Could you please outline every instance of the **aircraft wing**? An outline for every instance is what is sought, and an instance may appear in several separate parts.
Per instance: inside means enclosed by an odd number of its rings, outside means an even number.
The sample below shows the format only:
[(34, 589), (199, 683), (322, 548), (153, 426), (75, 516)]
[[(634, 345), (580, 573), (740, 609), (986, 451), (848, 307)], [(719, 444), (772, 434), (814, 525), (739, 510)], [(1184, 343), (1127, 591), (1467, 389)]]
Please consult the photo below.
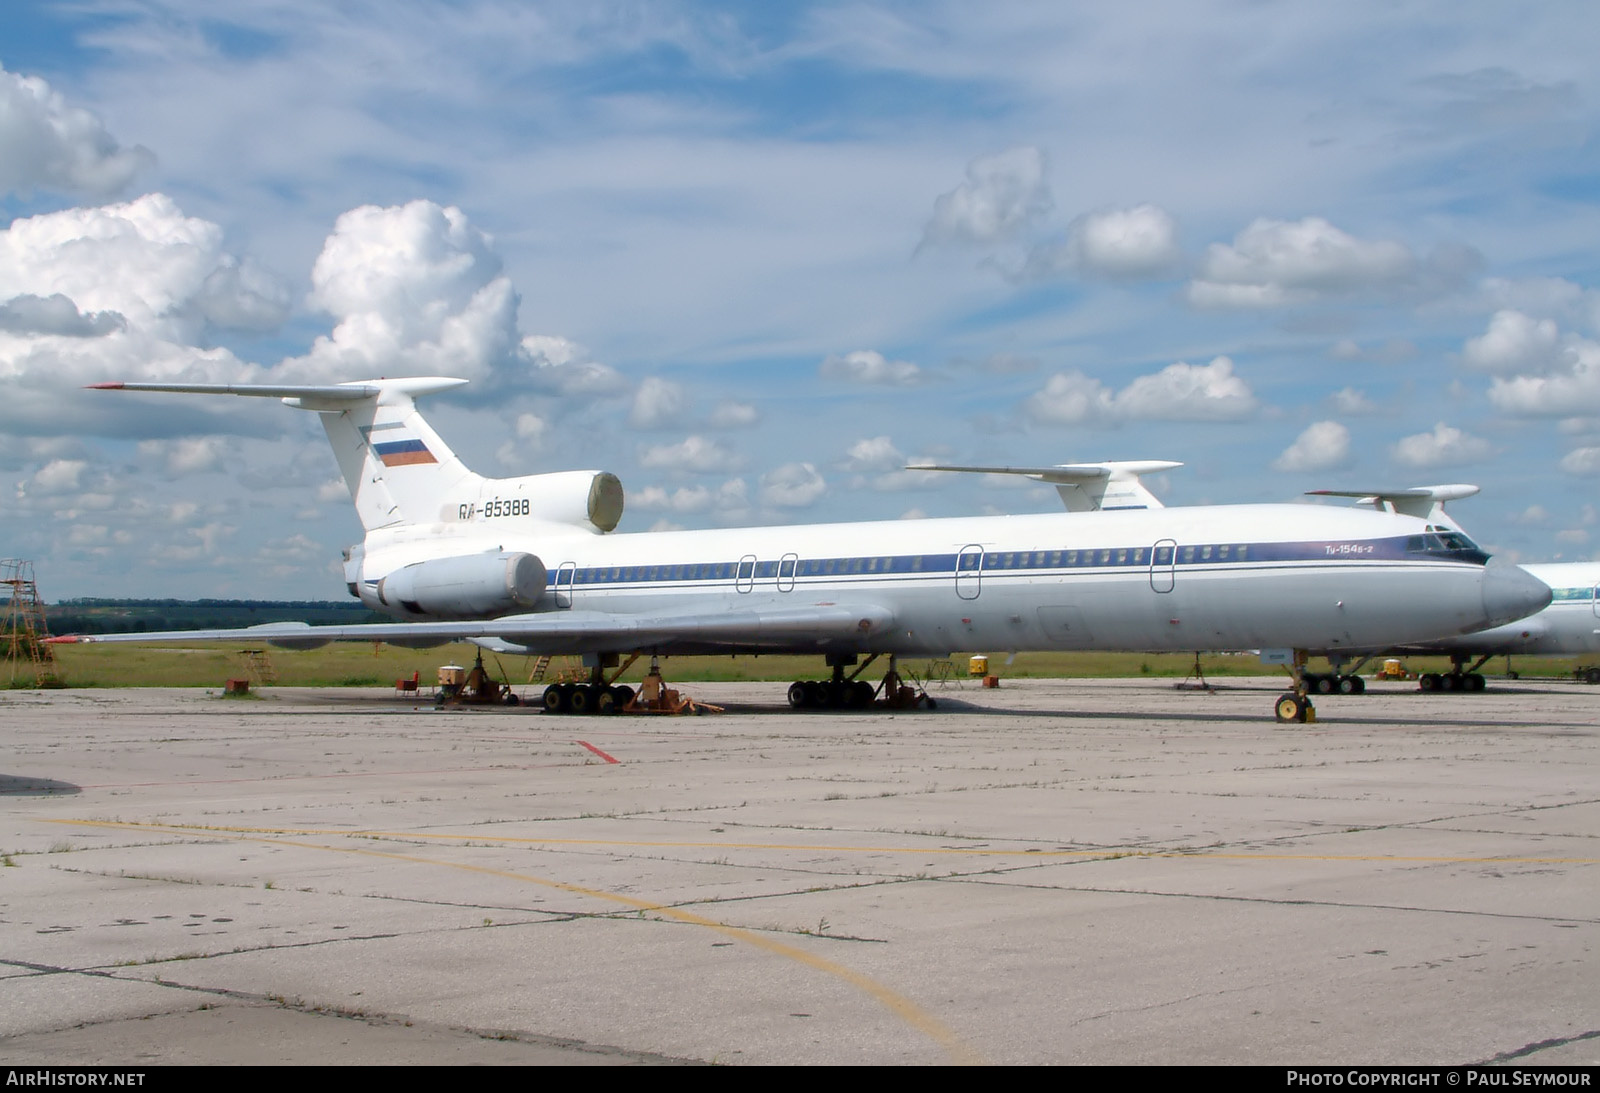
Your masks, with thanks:
[(893, 613), (875, 605), (819, 604), (789, 608), (626, 615), (580, 610), (562, 610), (507, 616), (491, 620), (313, 626), (303, 623), (271, 623), (247, 628), (69, 636), (47, 639), (50, 643), (263, 642), (285, 648), (314, 648), (332, 641), (369, 641), (419, 646), (474, 639), (496, 639), (532, 654), (560, 655), (628, 650), (674, 654), (744, 651), (814, 653), (836, 645), (847, 647), (894, 626)]

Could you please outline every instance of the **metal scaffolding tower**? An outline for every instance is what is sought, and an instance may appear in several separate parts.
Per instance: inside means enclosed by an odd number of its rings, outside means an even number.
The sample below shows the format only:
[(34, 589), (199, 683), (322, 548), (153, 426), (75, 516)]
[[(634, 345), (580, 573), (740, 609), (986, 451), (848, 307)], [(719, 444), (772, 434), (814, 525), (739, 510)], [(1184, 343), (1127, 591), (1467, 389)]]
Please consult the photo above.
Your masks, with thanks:
[(49, 635), (43, 604), (39, 597), (31, 561), (19, 559), (0, 559), (0, 587), (10, 590), (0, 627), (0, 642), (5, 650), (8, 687), (33, 685), (37, 687), (60, 686), (60, 681), (51, 646), (43, 642)]

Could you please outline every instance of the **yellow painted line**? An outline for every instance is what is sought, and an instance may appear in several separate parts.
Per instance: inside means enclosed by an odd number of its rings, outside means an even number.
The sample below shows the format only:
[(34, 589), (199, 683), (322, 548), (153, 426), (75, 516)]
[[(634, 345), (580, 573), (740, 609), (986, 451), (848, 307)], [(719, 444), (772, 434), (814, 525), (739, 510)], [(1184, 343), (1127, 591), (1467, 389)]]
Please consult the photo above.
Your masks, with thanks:
[[(850, 968), (759, 933), (659, 903), (531, 875), (473, 865), (358, 847), (336, 847), (265, 836), (272, 829), (242, 829), (122, 822), (61, 819), (44, 821), (78, 826), (166, 832), (186, 835), (225, 834), (239, 840), (359, 855), (449, 868), (524, 882), (623, 905), (710, 930), (796, 962), (839, 979), (863, 991), (902, 1020), (941, 1045), (955, 1063), (962, 1065), (983, 1065), (987, 1060), (962, 1042), (952, 1029), (894, 990)], [(342, 831), (300, 831), (294, 834), (347, 837)]]
[[(526, 846), (627, 847), (643, 849), (765, 850), (805, 852), (862, 853), (1033, 858), (1203, 858), (1225, 860), (1432, 863), (1535, 864), (1600, 864), (1600, 858), (1572, 857), (1523, 857), (1436, 855), (1372, 855), (1218, 851), (1177, 849), (1143, 850), (1110, 848), (1092, 849), (1004, 849), (977, 847), (853, 846), (827, 844), (593, 839), (416, 832), (393, 832), (359, 829), (343, 830), (194, 825), (154, 825), (131, 823), (124, 826), (142, 828), (161, 826), (186, 834), (341, 836), (347, 837), (405, 841), (445, 841)], [(95, 826), (120, 826), (116, 823), (51, 818), (41, 822)]]

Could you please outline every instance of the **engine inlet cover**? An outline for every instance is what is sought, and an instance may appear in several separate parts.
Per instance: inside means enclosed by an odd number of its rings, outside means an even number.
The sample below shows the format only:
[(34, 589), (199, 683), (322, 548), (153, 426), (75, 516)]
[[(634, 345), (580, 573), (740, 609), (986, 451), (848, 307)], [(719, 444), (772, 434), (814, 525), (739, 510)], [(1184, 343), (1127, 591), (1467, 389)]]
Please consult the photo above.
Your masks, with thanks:
[(388, 575), (378, 584), (378, 598), (385, 606), (398, 607), (413, 615), (450, 619), (486, 618), (534, 608), (544, 594), (548, 579), (546, 567), (538, 557), (525, 552), (499, 552), (430, 560), (409, 565)]

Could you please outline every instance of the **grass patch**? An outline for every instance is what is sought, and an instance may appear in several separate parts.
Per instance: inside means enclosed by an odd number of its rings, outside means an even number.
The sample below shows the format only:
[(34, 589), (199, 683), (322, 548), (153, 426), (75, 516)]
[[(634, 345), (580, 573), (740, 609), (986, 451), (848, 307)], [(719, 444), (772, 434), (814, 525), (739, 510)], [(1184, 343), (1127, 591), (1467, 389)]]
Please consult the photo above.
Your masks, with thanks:
[[(55, 654), (60, 668), (76, 687), (221, 687), (225, 679), (247, 676), (237, 647), (217, 645), (184, 648), (162, 645), (59, 645)], [(444, 664), (471, 665), (479, 650), (466, 643), (416, 650), (364, 643), (335, 643), (316, 650), (268, 650), (281, 687), (388, 687), (417, 673), (425, 690), (437, 677), (437, 669)], [(1183, 678), (1193, 672), (1193, 653), (1086, 652), (1018, 654), (1009, 664), (1003, 651), (990, 654), (990, 671), (1002, 678)], [(817, 656), (709, 656), (662, 658), (666, 677), (674, 683), (704, 681), (787, 681), (825, 678), (827, 670)], [(1207, 677), (1282, 675), (1281, 669), (1262, 664), (1257, 656), (1208, 654), (1200, 661)], [(517, 689), (527, 686), (536, 658), (485, 655), (485, 664), (498, 675), (500, 668)], [(1526, 676), (1568, 676), (1576, 660), (1520, 657), (1512, 664)], [(1404, 661), (1413, 672), (1447, 671), (1450, 662), (1444, 657), (1408, 657)], [(554, 682), (562, 669), (582, 674), (576, 657), (554, 659), (543, 682)], [(949, 679), (970, 681), (966, 653), (949, 658)], [(922, 678), (931, 671), (927, 658), (904, 658), (900, 669)], [(647, 669), (648, 658), (640, 658), (621, 679), (636, 685)], [(877, 680), (888, 662), (882, 657), (861, 678)], [(1490, 674), (1504, 671), (1504, 659), (1498, 658), (1485, 667)], [(1376, 671), (1376, 662), (1363, 671)]]

